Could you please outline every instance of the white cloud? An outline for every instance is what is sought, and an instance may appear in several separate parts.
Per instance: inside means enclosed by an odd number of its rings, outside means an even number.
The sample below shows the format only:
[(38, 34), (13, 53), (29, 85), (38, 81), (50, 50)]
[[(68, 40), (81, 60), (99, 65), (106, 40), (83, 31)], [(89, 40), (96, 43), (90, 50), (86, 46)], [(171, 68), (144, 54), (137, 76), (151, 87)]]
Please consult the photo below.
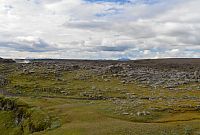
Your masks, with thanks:
[(200, 57), (200, 21), (199, 10), (200, 0), (194, 0), (190, 1), (186, 0), (155, 0), (152, 2), (133, 0), (133, 4), (127, 3), (122, 4), (110, 2), (102, 2), (92, 3), (81, 0), (0, 0), (0, 57), (17, 57), (22, 58), (26, 57), (71, 58), (79, 58), (98, 59), (102, 58), (113, 59), (124, 57), (133, 58), (131, 59), (142, 58), (185, 57)]

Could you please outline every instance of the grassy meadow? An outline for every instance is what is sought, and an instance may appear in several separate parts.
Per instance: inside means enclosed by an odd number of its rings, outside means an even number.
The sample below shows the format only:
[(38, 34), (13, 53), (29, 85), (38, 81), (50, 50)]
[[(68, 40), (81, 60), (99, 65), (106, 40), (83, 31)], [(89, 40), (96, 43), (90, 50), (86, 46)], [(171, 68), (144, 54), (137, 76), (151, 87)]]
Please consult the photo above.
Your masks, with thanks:
[[(11, 98), (28, 105), (26, 112), (30, 115), (26, 115), (25, 120), (22, 124), (16, 124), (15, 112), (7, 110), (0, 111), (0, 130), (2, 135), (32, 134), (35, 135), (200, 135), (200, 101), (196, 100), (196, 99), (200, 98), (200, 91), (191, 86), (200, 86), (198, 83), (190, 84), (192, 89), (190, 90), (178, 89), (174, 91), (162, 88), (152, 88), (148, 86), (142, 85), (137, 82), (123, 83), (119, 77), (115, 77), (109, 74), (103, 76), (99, 76), (87, 70), (63, 71), (59, 73), (53, 72), (54, 71), (46, 73), (47, 69), (43, 67), (41, 67), (30, 73), (25, 73), (20, 70), (8, 70), (15, 67), (12, 65), (7, 69), (5, 65), (1, 65), (0, 70), (6, 74), (9, 81), (9, 83), (1, 88), (15, 95), (7, 98)], [(29, 130), (32, 125), (42, 130)], [(48, 122), (44, 123), (41, 121), (45, 121), (48, 116)], [(50, 125), (46, 126), (46, 125), (49, 121)], [(188, 97), (194, 97), (189, 99)]]

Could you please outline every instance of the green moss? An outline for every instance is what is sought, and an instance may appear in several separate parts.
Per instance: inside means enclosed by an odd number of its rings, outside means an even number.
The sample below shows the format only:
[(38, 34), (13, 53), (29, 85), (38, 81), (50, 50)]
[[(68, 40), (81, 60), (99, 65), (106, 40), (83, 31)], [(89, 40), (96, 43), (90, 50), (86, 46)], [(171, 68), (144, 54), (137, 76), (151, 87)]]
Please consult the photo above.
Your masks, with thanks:
[[(9, 91), (21, 95), (20, 100), (13, 99), (9, 101), (15, 106), (19, 106), (16, 112), (5, 112), (1, 116), (7, 118), (3, 120), (4, 122), (7, 119), (12, 122), (8, 124), (8, 129), (2, 126), (2, 130), (7, 131), (11, 133), (23, 131), (24, 134), (34, 133), (32, 134), (71, 135), (104, 135), (125, 135), (129, 134), (132, 135), (139, 134), (159, 135), (166, 134), (173, 135), (191, 134), (198, 133), (200, 129), (198, 126), (199, 124), (199, 110), (194, 108), (200, 104), (197, 100), (189, 99), (184, 98), (188, 96), (200, 98), (200, 91), (196, 89), (196, 86), (189, 91), (185, 90), (176, 90), (172, 91), (161, 88), (153, 89), (149, 87), (140, 85), (136, 82), (133, 82), (126, 84), (121, 83), (121, 78), (114, 77), (107, 75), (106, 79), (103, 78), (86, 70), (78, 70), (70, 72), (61, 71), (61, 74), (58, 78), (53, 71), (48, 74), (45, 74), (45, 67), (40, 67), (35, 70), (35, 73), (25, 74), (20, 71), (14, 71), (7, 76), (11, 83), (4, 87)], [(92, 100), (86, 96), (83, 95), (84, 92), (92, 93), (92, 96), (99, 94), (109, 99)], [(25, 118), (20, 125), (15, 125), (14, 119), (16, 116)], [(138, 117), (137, 114), (138, 111), (149, 111), (151, 115), (142, 116)], [(189, 85), (180, 86), (181, 89), (195, 84), (187, 84)], [(113, 103), (113, 99), (118, 99), (121, 103)], [(136, 97), (131, 99), (128, 95), (132, 94)], [(133, 115), (123, 115), (123, 112), (126, 112)], [(6, 67), (1, 67), (0, 70), (6, 70)], [(0, 98), (0, 100), (5, 100), (5, 98)], [(79, 79), (83, 77), (84, 79)]]
[[(43, 131), (52, 127), (51, 123), (52, 125), (53, 118), (47, 113), (38, 108), (28, 106), (26, 103), (15, 98), (8, 98), (0, 97), (0, 105), (1, 110), (5, 113), (2, 113), (2, 118), (5, 114), (5, 119), (3, 119), (1, 123), (4, 125), (4, 130), (7, 130), (7, 128), (12, 128), (7, 131), (11, 130), (12, 131), (16, 129), (20, 132), (24, 134), (29, 134), (31, 133)], [(6, 119), (10, 121), (6, 123)], [(53, 127), (54, 129), (55, 127), (55, 122)], [(2, 123), (5, 121), (5, 124)], [(3, 125), (1, 128), (3, 129)]]

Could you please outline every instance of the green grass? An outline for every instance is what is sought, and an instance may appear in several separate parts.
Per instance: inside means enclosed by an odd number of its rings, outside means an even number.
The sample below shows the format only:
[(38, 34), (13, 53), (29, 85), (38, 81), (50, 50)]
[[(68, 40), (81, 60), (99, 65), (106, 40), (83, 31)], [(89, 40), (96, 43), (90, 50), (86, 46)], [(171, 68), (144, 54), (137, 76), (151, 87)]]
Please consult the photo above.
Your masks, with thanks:
[(98, 135), (107, 134), (114, 135), (118, 134), (121, 135), (132, 134), (130, 135), (139, 134), (148, 134), (157, 135), (166, 133), (167, 134), (180, 134), (180, 135), (184, 134), (186, 128), (188, 129), (192, 129), (192, 133), (196, 131), (194, 130), (199, 130), (199, 126), (200, 122), (197, 120), (183, 121), (171, 122), (167, 122), (163, 121), (163, 123), (157, 122), (147, 123), (139, 122), (133, 122), (126, 119), (121, 118), (117, 117), (112, 117), (108, 115), (106, 111), (107, 111), (108, 104), (100, 101), (96, 102), (92, 104), (88, 103), (90, 101), (81, 102), (83, 101), (66, 100), (69, 102), (66, 104), (58, 105), (47, 108), (54, 112), (58, 114), (59, 112), (60, 117), (62, 120), (62, 126), (59, 128), (39, 133), (35, 133), (37, 134), (60, 135), (60, 134), (65, 135), (71, 134), (78, 135)]
[(14, 113), (10, 111), (9, 112), (5, 111), (0, 111), (0, 130), (2, 135), (16, 135), (20, 134), (20, 128), (15, 125), (14, 120)]
[[(191, 90), (178, 89), (173, 91), (171, 90), (160, 88), (156, 89), (141, 86), (136, 82), (126, 84), (122, 84), (120, 78), (108, 76), (104, 79), (86, 70), (78, 70), (71, 72), (63, 72), (58, 76), (53, 72), (46, 74), (46, 67), (36, 68), (35, 73), (25, 74), (20, 71), (16, 70), (9, 74), (8, 77), (11, 83), (3, 88), (11, 92), (20, 94), (19, 100), (34, 108), (31, 112), (31, 116), (32, 124), (46, 126), (46, 125), (40, 121), (43, 120), (48, 116), (52, 116), (51, 122), (53, 123), (51, 127), (47, 128), (43, 131), (33, 133), (37, 135), (119, 135), (196, 135), (200, 134), (200, 111), (194, 108), (199, 105), (199, 100), (183, 98), (188, 96), (200, 98), (200, 91), (195, 87)], [(13, 112), (2, 112), (1, 110), (0, 115), (1, 119), (0, 130), (4, 130), (3, 134), (6, 134), (6, 131), (11, 134), (19, 130), (17, 126), (13, 124)], [(109, 99), (94, 100), (82, 94), (86, 92), (94, 96), (99, 94)], [(137, 112), (141, 112), (146, 111), (150, 112), (150, 115), (142, 116), (137, 116)], [(2, 123), (6, 122), (6, 120), (9, 120), (7, 128)], [(5, 70), (6, 68), (0, 65), (0, 70)], [(129, 98), (131, 94), (134, 98)], [(128, 115), (124, 115), (123, 113), (128, 113)], [(179, 86), (183, 88), (187, 86)], [(147, 98), (154, 98), (150, 100)]]
[[(20, 134), (28, 135), (28, 134), (36, 132), (44, 131), (44, 130), (56, 128), (60, 126), (59, 121), (59, 119), (50, 115), (50, 113), (43, 110), (39, 107), (34, 106), (30, 104), (29, 105), (25, 102), (21, 100), (13, 98), (10, 98), (0, 97), (0, 109), (1, 107), (0, 114), (0, 119), (1, 117), (0, 125), (0, 129), (4, 130), (9, 134), (15, 134), (15, 131), (17, 135)], [(3, 133), (1, 134), (6, 134), (4, 133)]]

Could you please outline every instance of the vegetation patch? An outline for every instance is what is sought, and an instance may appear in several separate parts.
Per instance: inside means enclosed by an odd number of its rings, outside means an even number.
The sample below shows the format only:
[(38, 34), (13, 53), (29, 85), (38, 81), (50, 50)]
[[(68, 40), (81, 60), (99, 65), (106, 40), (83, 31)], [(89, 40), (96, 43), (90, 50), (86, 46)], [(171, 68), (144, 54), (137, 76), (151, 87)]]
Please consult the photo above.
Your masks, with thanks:
[[(61, 125), (59, 124), (55, 125), (55, 121), (56, 119), (51, 116), (47, 113), (41, 109), (36, 107), (30, 106), (16, 98), (10, 98), (0, 97), (0, 108), (2, 115), (10, 116), (11, 121), (13, 126), (10, 126), (14, 128), (10, 130), (12, 131), (15, 129), (19, 130), (18, 131), (18, 134), (28, 134), (36, 132), (38, 132), (50, 129), (59, 127)], [(58, 123), (58, 119), (56, 122)], [(5, 121), (6, 123), (8, 122), (6, 121)]]

